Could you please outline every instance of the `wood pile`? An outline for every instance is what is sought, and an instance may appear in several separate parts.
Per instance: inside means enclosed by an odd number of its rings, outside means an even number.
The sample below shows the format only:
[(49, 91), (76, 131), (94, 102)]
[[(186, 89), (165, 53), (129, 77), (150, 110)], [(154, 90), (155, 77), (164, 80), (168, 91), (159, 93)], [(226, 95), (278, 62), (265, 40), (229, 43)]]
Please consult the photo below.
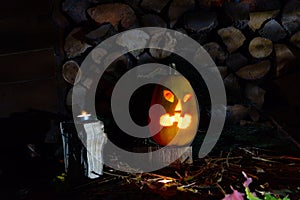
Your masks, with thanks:
[[(62, 10), (55, 9), (55, 18), (57, 26), (63, 31), (62, 38), (62, 65), (71, 60), (79, 65), (90, 51), (103, 40), (117, 33), (134, 28), (147, 26), (166, 27), (185, 33), (200, 43), (205, 48), (217, 65), (224, 80), (228, 98), (228, 108), (229, 122), (236, 123), (247, 121), (255, 122), (260, 120), (260, 112), (264, 105), (265, 85), (277, 78), (293, 72), (300, 64), (296, 57), (300, 55), (300, 2), (296, 0), (285, 1), (273, 0), (243, 0), (239, 1), (207, 0), (128, 0), (112, 1), (84, 0), (63, 0), (62, 5)], [(136, 51), (117, 62), (110, 72), (109, 76), (105, 78), (108, 85), (111, 85), (134, 64), (143, 64), (150, 61), (159, 62), (172, 62), (172, 54), (159, 50), (143, 49)], [(154, 42), (164, 42), (168, 45), (177, 45), (169, 36), (159, 36), (150, 39)], [(144, 43), (148, 36), (139, 32), (139, 41)], [(109, 92), (103, 92), (102, 100), (109, 98)], [(127, 45), (121, 37), (119, 41), (122, 46)], [(76, 78), (68, 77), (73, 83)], [(255, 109), (259, 110), (253, 114)]]

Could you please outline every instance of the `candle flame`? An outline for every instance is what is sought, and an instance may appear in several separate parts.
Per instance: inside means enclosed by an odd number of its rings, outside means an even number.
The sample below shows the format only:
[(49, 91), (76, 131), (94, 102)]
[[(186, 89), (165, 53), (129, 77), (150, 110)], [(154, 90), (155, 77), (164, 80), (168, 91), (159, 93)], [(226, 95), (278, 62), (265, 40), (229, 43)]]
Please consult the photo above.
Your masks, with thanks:
[(80, 115), (76, 116), (80, 118), (90, 117), (92, 115), (86, 112), (87, 111), (82, 111)]

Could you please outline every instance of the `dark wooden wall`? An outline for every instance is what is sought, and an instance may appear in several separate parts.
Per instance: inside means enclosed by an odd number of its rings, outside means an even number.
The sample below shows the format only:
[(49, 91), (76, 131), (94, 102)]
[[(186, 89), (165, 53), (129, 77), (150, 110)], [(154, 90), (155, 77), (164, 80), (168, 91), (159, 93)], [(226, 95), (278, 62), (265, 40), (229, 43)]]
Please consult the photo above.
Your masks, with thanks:
[(53, 26), (52, 13), (52, 2), (49, 0), (28, 0), (24, 1), (18, 0), (11, 0), (9, 1), (3, 1), (0, 7), (0, 99), (0, 116), (9, 115), (16, 112), (23, 112), (30, 109), (34, 109), (53, 112), (58, 112), (60, 108), (58, 68), (55, 62), (54, 44), (55, 40), (55, 34)]

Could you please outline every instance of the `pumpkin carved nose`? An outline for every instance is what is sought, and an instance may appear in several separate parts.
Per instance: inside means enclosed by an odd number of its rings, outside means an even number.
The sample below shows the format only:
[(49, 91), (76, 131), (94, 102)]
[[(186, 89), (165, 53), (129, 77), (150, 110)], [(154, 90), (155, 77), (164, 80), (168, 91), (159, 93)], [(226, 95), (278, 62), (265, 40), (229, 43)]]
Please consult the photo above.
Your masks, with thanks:
[(174, 111), (177, 112), (181, 112), (182, 109), (181, 100), (178, 100), (178, 102), (176, 106)]

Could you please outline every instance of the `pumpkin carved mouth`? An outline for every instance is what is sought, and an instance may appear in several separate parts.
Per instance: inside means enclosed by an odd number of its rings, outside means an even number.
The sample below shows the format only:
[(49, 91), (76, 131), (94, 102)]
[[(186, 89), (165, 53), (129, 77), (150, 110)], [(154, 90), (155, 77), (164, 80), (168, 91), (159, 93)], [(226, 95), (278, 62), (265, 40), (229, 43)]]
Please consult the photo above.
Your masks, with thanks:
[(173, 126), (176, 122), (179, 129), (185, 129), (190, 126), (191, 122), (191, 115), (187, 114), (186, 114), (183, 116), (180, 115), (180, 113), (176, 113), (173, 115), (171, 115), (167, 113), (160, 117), (160, 125), (166, 127)]

